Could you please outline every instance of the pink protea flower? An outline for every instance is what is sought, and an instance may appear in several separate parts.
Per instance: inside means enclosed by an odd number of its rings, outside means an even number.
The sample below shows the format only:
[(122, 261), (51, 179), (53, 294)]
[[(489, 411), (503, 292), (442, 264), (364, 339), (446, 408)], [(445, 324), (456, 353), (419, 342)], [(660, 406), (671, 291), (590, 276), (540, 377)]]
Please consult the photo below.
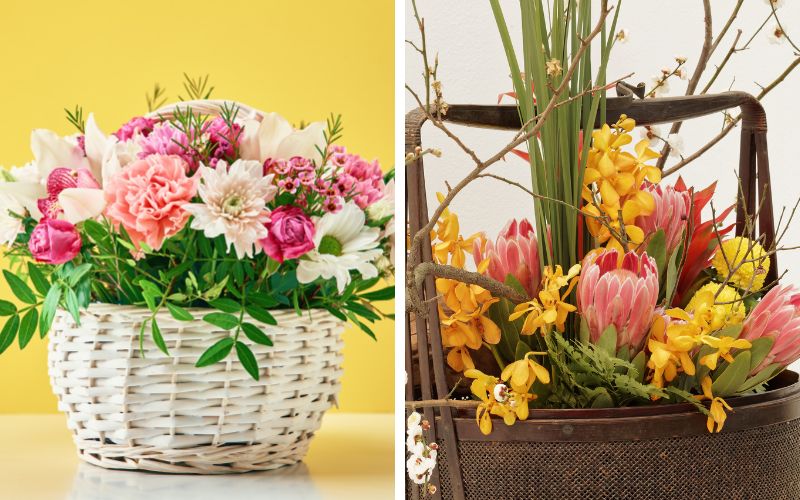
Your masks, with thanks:
[(644, 253), (640, 256), (634, 252), (626, 252), (621, 263), (616, 249), (594, 251), (588, 254), (584, 260), (578, 288), (578, 310), (587, 322), (592, 342), (597, 342), (607, 327), (613, 324), (617, 330), (617, 347), (628, 345), (632, 353), (640, 350), (644, 344), (654, 313), (659, 291), (658, 273), (655, 260)]
[(160, 249), (165, 239), (177, 233), (184, 227), (190, 215), (185, 206), (197, 193), (197, 179), (186, 176), (188, 165), (183, 158), (176, 156), (151, 155), (143, 159), (135, 161), (119, 172), (106, 182), (105, 193), (107, 204), (105, 212), (111, 221), (124, 227), (129, 234), (133, 243), (138, 246), (142, 241), (154, 249)]
[(753, 372), (755, 373), (773, 363), (777, 363), (783, 366), (787, 366), (800, 358), (800, 292), (792, 284), (781, 287), (776, 287), (770, 290), (754, 308), (744, 323), (740, 338), (752, 341), (764, 337), (774, 337), (774, 343), (769, 353), (764, 360)]
[(680, 243), (684, 230), (686, 229), (691, 205), (691, 194), (687, 191), (678, 191), (672, 186), (665, 186), (644, 182), (641, 189), (652, 194), (655, 204), (655, 209), (650, 215), (637, 217), (635, 224), (643, 230), (646, 236), (654, 234), (659, 229), (663, 229), (666, 235), (667, 253), (671, 254)]
[(122, 141), (127, 141), (140, 134), (146, 137), (153, 131), (157, 121), (149, 118), (141, 117), (133, 117), (119, 129), (112, 134)]
[(533, 227), (527, 219), (520, 221), (513, 219), (508, 222), (495, 241), (484, 241), (477, 238), (473, 244), (473, 256), (476, 266), (488, 258), (489, 262), (487, 273), (490, 277), (503, 283), (509, 274), (520, 282), (530, 297), (536, 297), (541, 286), (541, 273), (537, 241)]
[(182, 158), (193, 171), (197, 166), (197, 160), (190, 147), (190, 141), (186, 134), (168, 123), (162, 123), (155, 126), (150, 134), (146, 137), (142, 138), (140, 142), (141, 150), (138, 158), (143, 159), (152, 155), (171, 156), (178, 156)]
[(81, 248), (81, 238), (74, 225), (64, 220), (48, 219), (42, 219), (32, 232), (28, 244), (29, 250), (36, 261), (56, 265), (70, 261), (77, 255)]

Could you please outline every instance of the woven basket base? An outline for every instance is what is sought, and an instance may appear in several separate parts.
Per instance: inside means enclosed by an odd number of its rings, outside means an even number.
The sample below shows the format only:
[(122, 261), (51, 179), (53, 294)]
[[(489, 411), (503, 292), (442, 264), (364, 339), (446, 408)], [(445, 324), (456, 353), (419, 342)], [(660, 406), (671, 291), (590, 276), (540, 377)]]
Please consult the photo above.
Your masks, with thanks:
[(272, 470), (299, 463), (308, 452), (311, 435), (299, 439), (292, 447), (270, 444), (237, 444), (194, 447), (183, 450), (168, 450), (145, 446), (140, 446), (132, 448), (126, 445), (91, 443), (84, 441), (78, 443), (78, 455), (80, 459), (93, 465), (109, 469), (146, 471), (166, 473), (189, 474), (225, 474)]

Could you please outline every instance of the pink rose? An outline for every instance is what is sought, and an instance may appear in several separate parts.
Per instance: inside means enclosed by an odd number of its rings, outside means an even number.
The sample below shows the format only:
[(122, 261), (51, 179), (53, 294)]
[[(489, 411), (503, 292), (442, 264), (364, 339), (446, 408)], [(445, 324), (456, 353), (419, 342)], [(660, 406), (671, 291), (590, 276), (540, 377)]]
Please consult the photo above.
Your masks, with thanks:
[(74, 225), (64, 220), (50, 219), (42, 219), (32, 232), (28, 245), (31, 253), (36, 261), (51, 264), (61, 264), (73, 259), (81, 249), (81, 238)]
[(115, 224), (123, 226), (130, 236), (133, 243), (138, 247), (141, 241), (155, 249), (160, 249), (165, 239), (179, 232), (185, 225), (190, 215), (183, 207), (195, 196), (197, 189), (197, 180), (187, 176), (188, 163), (179, 156), (152, 155), (143, 159), (132, 162), (108, 181), (105, 187), (105, 195), (107, 203), (105, 213)]
[(295, 259), (315, 248), (314, 240), (315, 228), (311, 219), (301, 208), (293, 206), (282, 206), (270, 212), (270, 220), (267, 224), (268, 236), (260, 241), (266, 254), (275, 260), (282, 263), (286, 259)]

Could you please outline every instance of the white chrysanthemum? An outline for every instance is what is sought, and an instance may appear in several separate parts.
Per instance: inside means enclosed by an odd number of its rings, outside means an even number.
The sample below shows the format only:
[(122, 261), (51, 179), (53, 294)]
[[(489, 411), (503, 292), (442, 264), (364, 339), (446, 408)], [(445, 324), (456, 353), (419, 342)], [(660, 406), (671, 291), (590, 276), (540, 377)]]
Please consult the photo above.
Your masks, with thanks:
[(22, 221), (18, 218), (11, 215), (10, 211), (20, 215), (24, 213), (25, 209), (23, 205), (14, 198), (5, 194), (0, 194), (0, 245), (9, 245), (15, 241), (18, 234), (23, 230)]
[(274, 198), (277, 188), (273, 183), (273, 175), (263, 176), (262, 165), (259, 161), (238, 160), (229, 166), (224, 161), (220, 161), (215, 168), (200, 166), (201, 181), (197, 191), (204, 203), (189, 203), (184, 208), (195, 216), (190, 225), (192, 229), (202, 230), (207, 237), (213, 238), (223, 234), (228, 247), (233, 246), (238, 258), (249, 257), (261, 250), (260, 240), (268, 235), (264, 224), (269, 221), (269, 213), (265, 205)]
[(380, 229), (365, 226), (365, 214), (353, 201), (349, 202), (338, 213), (328, 213), (315, 221), (315, 249), (308, 253), (307, 258), (300, 261), (297, 270), (298, 282), (309, 283), (321, 277), (326, 280), (335, 277), (338, 289), (341, 293), (351, 280), (350, 270), (358, 270), (365, 279), (378, 276), (378, 270), (372, 262), (383, 254), (379, 247)]

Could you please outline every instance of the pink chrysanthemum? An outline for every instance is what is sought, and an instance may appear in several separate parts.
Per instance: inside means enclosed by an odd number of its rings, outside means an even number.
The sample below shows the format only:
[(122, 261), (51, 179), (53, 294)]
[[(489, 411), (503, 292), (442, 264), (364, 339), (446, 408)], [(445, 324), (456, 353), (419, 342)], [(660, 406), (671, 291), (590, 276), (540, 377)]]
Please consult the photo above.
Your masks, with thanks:
[(172, 156), (179, 156), (194, 170), (197, 165), (197, 160), (190, 147), (190, 141), (186, 134), (168, 123), (162, 123), (155, 126), (150, 134), (140, 141), (141, 151), (138, 158), (143, 159), (151, 155)]
[(128, 141), (137, 135), (137, 133), (146, 137), (153, 131), (157, 121), (149, 118), (141, 117), (134, 117), (124, 124), (120, 129), (113, 133), (120, 141)]
[(385, 185), (383, 179), (383, 174), (377, 161), (369, 162), (356, 155), (347, 155), (347, 160), (343, 168), (344, 173), (352, 177), (354, 181), (354, 185), (350, 192), (351, 198), (359, 207), (363, 209), (382, 198)]

